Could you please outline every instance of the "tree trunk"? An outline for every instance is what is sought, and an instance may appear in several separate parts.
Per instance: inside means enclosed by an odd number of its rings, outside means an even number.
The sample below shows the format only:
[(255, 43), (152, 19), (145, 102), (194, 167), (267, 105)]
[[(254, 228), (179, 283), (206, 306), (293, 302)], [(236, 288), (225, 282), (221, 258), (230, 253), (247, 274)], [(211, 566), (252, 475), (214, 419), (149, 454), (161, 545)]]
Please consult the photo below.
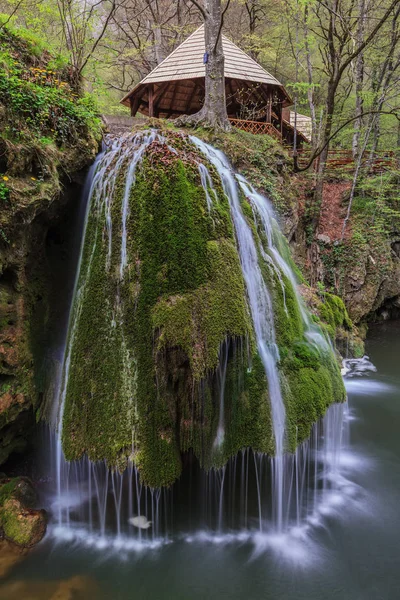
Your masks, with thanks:
[(312, 150), (314, 151), (317, 146), (317, 126), (313, 83), (314, 79), (313, 74), (313, 68), (311, 58), (311, 54), (309, 42), (308, 19), (308, 5), (306, 5), (304, 11), (304, 41), (306, 56), (308, 83), (307, 95), (311, 118), (312, 130), (311, 140), (312, 144)]
[(182, 116), (175, 121), (179, 125), (203, 126), (217, 130), (230, 131), (231, 127), (227, 114), (225, 90), (224, 63), (224, 58), (221, 33), (222, 17), (221, 0), (205, 0), (205, 47), (206, 51), (205, 60), (207, 60), (205, 67), (205, 97), (204, 104), (201, 110), (197, 114)]
[(322, 138), (320, 144), (323, 149), (319, 157), (317, 174), (316, 175), (316, 182), (313, 201), (312, 221), (315, 227), (317, 227), (319, 218), (320, 209), (322, 202), (324, 178), (326, 166), (328, 158), (329, 148), (329, 140), (332, 130), (332, 123), (335, 106), (335, 94), (337, 86), (333, 80), (331, 80), (328, 85), (326, 108), (325, 126), (323, 127)]
[(156, 23), (153, 28), (154, 50), (155, 60), (157, 65), (163, 61), (165, 57), (163, 52), (162, 43), (162, 32), (160, 24)]
[[(362, 97), (364, 78), (364, 56), (362, 52), (356, 57), (355, 74), (355, 84), (356, 98), (355, 115), (357, 118), (354, 123), (354, 130), (352, 148), (353, 156), (355, 159), (358, 157), (362, 122), (361, 116), (363, 112), (363, 95)], [(357, 32), (356, 36), (357, 46), (361, 45), (364, 39), (365, 24), (366, 18), (366, 4), (365, 0), (358, 0), (358, 10), (359, 14), (357, 26)]]
[(400, 120), (398, 121), (397, 130), (397, 141), (396, 154), (399, 158), (400, 156)]

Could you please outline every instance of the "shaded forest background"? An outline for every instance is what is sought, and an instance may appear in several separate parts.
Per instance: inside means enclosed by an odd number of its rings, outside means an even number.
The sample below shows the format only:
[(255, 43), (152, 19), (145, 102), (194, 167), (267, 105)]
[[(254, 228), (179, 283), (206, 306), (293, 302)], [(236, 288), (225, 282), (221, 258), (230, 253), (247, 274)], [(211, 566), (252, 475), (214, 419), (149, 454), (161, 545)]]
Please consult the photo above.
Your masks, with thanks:
[[(224, 33), (257, 60), (286, 86), (294, 99), (297, 110), (312, 117), (314, 147), (320, 146), (327, 120), (334, 136), (330, 146), (352, 148), (355, 157), (364, 150), (398, 150), (400, 143), (400, 4), (398, 0), (248, 0), (231, 0), (224, 21)], [(162, 60), (202, 23), (202, 15), (192, 0), (0, 0), (1, 26), (26, 30), (25, 34), (57, 56), (57, 66), (70, 63), (76, 87), (94, 93), (101, 111), (108, 114), (126, 114), (126, 109), (118, 104), (121, 97)]]

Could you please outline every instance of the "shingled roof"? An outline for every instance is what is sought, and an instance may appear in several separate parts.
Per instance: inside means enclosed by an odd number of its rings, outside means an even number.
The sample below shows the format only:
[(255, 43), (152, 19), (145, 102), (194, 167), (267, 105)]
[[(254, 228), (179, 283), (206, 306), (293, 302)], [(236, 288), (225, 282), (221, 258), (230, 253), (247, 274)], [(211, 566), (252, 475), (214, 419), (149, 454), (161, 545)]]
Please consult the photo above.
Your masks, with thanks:
[[(205, 79), (205, 65), (202, 60), (205, 52), (204, 25), (202, 25), (191, 35), (120, 101), (129, 107), (131, 97), (137, 95), (151, 84), (155, 84), (157, 89), (161, 89), (159, 84), (164, 84), (162, 88), (163, 95), (169, 90), (170, 101), (174, 96), (174, 102), (179, 104), (179, 96), (197, 91), (193, 81)], [(279, 89), (283, 99), (283, 103), (286, 107), (291, 104), (290, 98), (283, 86), (280, 82), (248, 55), (222, 34), (222, 39), (225, 61), (225, 80), (247, 82), (251, 84), (258, 84), (264, 86), (273, 86)], [(165, 84), (174, 82), (178, 84), (175, 90)], [(180, 84), (184, 80), (192, 83), (185, 89), (184, 85)], [(190, 110), (186, 103), (182, 101), (185, 106), (185, 111)], [(198, 108), (193, 106), (193, 111)], [(180, 106), (176, 112), (180, 112)]]

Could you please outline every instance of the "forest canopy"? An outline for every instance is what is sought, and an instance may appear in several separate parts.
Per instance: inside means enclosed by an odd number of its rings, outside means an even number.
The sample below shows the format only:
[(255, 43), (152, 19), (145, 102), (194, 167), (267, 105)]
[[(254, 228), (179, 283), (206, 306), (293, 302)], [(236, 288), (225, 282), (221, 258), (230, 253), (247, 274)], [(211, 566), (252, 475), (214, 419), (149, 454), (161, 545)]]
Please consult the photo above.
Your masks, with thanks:
[[(293, 97), (297, 111), (312, 117), (314, 147), (334, 134), (330, 146), (352, 148), (354, 156), (365, 150), (397, 150), (400, 142), (399, 102), (400, 94), (400, 0), (383, 0), (375, 3), (370, 0), (231, 0), (224, 16), (224, 34), (246, 51), (285, 85)], [(161, 61), (203, 22), (200, 3), (189, 0), (0, 0), (0, 26), (22, 31), (56, 56), (59, 64), (70, 63), (76, 87), (93, 93), (103, 114), (125, 113), (126, 109), (118, 104), (121, 97)]]

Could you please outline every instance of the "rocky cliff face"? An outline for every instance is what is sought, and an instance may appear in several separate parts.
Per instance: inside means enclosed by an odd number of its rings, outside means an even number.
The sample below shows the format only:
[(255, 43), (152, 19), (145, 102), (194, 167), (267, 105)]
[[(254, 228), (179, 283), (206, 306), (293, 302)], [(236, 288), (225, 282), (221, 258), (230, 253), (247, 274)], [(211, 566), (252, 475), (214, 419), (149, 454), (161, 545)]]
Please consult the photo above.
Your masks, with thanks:
[(64, 207), (76, 189), (73, 182), (79, 172), (92, 162), (97, 151), (99, 129), (95, 114), (89, 103), (75, 96), (69, 84), (68, 66), (56, 69), (53, 58), (43, 48), (39, 48), (25, 33), (18, 34), (3, 27), (0, 33), (0, 307), (0, 464), (4, 462), (12, 452), (24, 449), (36, 419), (35, 410), (39, 407), (41, 398), (34, 384), (35, 360), (43, 349), (43, 335), (50, 308), (46, 282), (48, 263), (46, 255), (46, 242), (49, 231), (64, 214)]
[(378, 318), (388, 318), (399, 315), (400, 275), (400, 212), (398, 206), (399, 179), (396, 172), (384, 172), (378, 176), (371, 175), (360, 182), (360, 186), (355, 196), (349, 222), (342, 237), (343, 224), (347, 209), (350, 185), (348, 181), (332, 177), (324, 186), (324, 196), (318, 228), (312, 237), (307, 232), (307, 222), (300, 202), (298, 214), (294, 213), (296, 226), (292, 244), (298, 259), (309, 279), (312, 283), (341, 296), (345, 303), (350, 316), (356, 324)]

